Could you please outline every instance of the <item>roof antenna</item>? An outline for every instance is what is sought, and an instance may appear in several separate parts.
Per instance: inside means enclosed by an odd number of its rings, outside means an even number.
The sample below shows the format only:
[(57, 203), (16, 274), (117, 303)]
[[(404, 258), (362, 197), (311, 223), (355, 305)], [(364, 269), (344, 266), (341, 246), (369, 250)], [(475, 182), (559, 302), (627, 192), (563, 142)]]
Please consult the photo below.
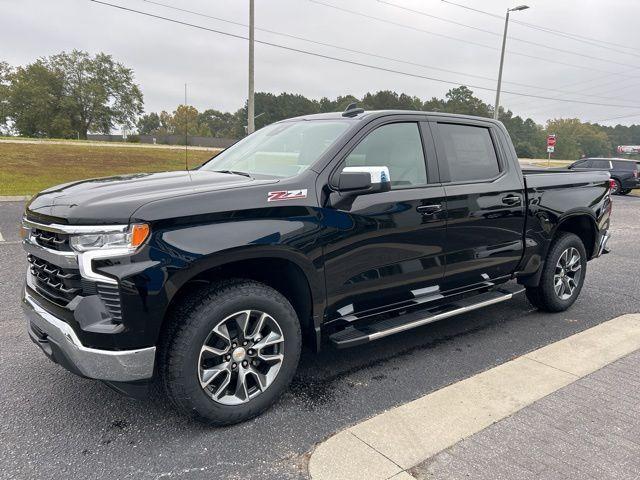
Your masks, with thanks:
[(365, 110), (362, 108), (358, 108), (356, 102), (352, 102), (354, 103), (350, 103), (342, 114), (343, 117), (354, 117), (361, 113), (364, 113)]

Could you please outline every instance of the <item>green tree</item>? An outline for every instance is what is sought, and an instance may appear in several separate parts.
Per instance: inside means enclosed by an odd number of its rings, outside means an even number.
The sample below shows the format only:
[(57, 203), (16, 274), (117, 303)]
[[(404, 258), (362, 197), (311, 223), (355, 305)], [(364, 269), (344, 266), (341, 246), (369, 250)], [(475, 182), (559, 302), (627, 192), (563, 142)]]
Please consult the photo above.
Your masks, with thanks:
[(196, 136), (206, 136), (208, 133), (208, 129), (206, 125), (200, 122), (198, 111), (195, 107), (188, 105), (179, 105), (173, 113), (171, 121), (172, 133), (183, 136), (187, 135)]
[(137, 122), (137, 127), (139, 135), (147, 135), (156, 134), (161, 126), (160, 119), (159, 115), (155, 112), (151, 112), (140, 117)]
[(99, 53), (92, 57), (88, 52), (74, 50), (70, 53), (65, 52), (53, 56), (43, 62), (49, 69), (62, 79), (63, 92), (60, 104), (71, 124), (72, 128), (78, 132), (81, 138), (86, 138), (89, 130), (108, 134), (114, 126), (118, 125), (128, 128), (134, 127), (136, 117), (143, 112), (143, 97), (139, 86), (134, 83), (132, 70), (113, 60), (110, 55)]
[(437, 97), (433, 97), (429, 100), (424, 102), (422, 106), (422, 110), (426, 111), (437, 112), (446, 112), (446, 101)]
[(349, 104), (354, 103), (360, 103), (361, 101), (353, 95), (348, 95), (344, 96), (338, 96), (335, 100), (331, 100), (324, 96), (319, 102), (319, 108), (320, 112), (324, 113), (329, 112), (341, 112), (345, 110)]
[(523, 158), (542, 158), (546, 153), (545, 149), (546, 145), (546, 136), (542, 127), (530, 119), (523, 120), (520, 116), (514, 116), (510, 110), (505, 111), (501, 108), (500, 113), (500, 118), (511, 137), (518, 157)]
[(555, 134), (557, 139), (555, 154), (556, 158), (569, 159), (575, 159), (585, 156), (609, 156), (612, 152), (612, 148), (611, 143), (606, 133), (598, 126), (587, 123), (583, 123), (578, 119), (574, 118), (572, 119), (560, 119), (548, 120), (546, 128), (546, 134)]
[(449, 90), (445, 96), (446, 98), (446, 102), (444, 107), (446, 112), (453, 113), (479, 116), (486, 117), (490, 117), (492, 112), (490, 106), (482, 101), (482, 100), (474, 96), (472, 91), (467, 86), (461, 86)]
[(369, 110), (393, 109), (404, 110), (420, 110), (422, 106), (422, 101), (416, 97), (412, 97), (403, 93), (399, 95), (395, 92), (386, 90), (387, 91), (380, 91), (372, 94), (368, 93), (362, 98), (362, 107)]
[(52, 137), (65, 137), (72, 134), (71, 123), (63, 110), (60, 100), (63, 94), (64, 86), (64, 80), (59, 73), (50, 69), (41, 59), (24, 67), (19, 67), (13, 72), (8, 75), (9, 83), (5, 88), (7, 115), (13, 125), (13, 129), (21, 135), (37, 137), (45, 136)]
[(233, 120), (233, 114), (212, 109), (208, 109), (199, 114), (198, 121), (206, 126), (208, 130), (207, 135), (218, 138), (232, 138)]

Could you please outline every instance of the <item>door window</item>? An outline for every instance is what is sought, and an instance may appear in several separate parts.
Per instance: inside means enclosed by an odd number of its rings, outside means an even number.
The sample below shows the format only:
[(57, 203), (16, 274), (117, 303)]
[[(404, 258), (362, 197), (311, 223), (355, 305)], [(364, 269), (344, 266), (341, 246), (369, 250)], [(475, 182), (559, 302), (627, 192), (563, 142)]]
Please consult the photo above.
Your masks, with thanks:
[(495, 177), (500, 173), (500, 168), (492, 139), (488, 128), (465, 125), (440, 123), (437, 127), (444, 146), (451, 182), (487, 180)]
[(606, 170), (610, 169), (610, 162), (607, 160), (592, 160), (592, 163), (591, 168), (600, 169), (606, 169)]
[(397, 123), (381, 126), (367, 135), (346, 158), (343, 167), (352, 167), (365, 166), (369, 167), (380, 166), (388, 166), (392, 190), (427, 185), (426, 165), (418, 123)]

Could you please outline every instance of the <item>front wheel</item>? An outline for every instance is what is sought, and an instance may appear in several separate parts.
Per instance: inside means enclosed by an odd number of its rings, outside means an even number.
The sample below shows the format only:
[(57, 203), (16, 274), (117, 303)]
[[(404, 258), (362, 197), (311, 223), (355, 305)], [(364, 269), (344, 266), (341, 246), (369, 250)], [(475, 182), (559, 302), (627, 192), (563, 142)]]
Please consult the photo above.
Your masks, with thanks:
[(167, 396), (178, 410), (199, 420), (215, 425), (224, 425), (237, 423), (258, 415), (274, 403), (287, 388), (296, 370), (301, 351), (301, 335), (300, 324), (292, 306), (280, 293), (264, 284), (247, 280), (237, 280), (217, 284), (186, 300), (175, 311), (165, 332), (159, 360), (160, 377)]
[(566, 232), (560, 232), (556, 237), (549, 250), (543, 269), (539, 285), (535, 287), (527, 287), (526, 294), (531, 303), (539, 309), (550, 312), (559, 312), (568, 309), (575, 301), (580, 293), (585, 279), (587, 262), (586, 250), (580, 238), (574, 234)]

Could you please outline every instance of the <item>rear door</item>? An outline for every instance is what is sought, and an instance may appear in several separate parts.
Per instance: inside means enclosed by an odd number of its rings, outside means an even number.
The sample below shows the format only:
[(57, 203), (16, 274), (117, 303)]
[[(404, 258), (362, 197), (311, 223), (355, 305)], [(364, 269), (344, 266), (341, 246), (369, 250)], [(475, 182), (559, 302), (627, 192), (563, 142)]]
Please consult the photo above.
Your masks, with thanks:
[(502, 148), (496, 127), (489, 123), (446, 119), (432, 123), (437, 150), (440, 175), (447, 199), (448, 218), (445, 262), (446, 266), (443, 287), (448, 290), (485, 282), (509, 275), (516, 269), (523, 253), (523, 237), (525, 208), (523, 183), (516, 159), (509, 159), (507, 150)]
[(344, 207), (324, 209), (325, 222), (332, 226), (324, 248), (324, 261), (329, 319), (344, 318), (353, 320), (376, 311), (437, 295), (444, 272), (444, 252), (446, 228), (446, 210), (444, 190), (439, 183), (434, 145), (428, 125), (420, 120), (425, 117), (403, 115), (378, 119), (363, 129), (332, 168), (329, 183), (335, 185), (337, 176), (344, 167), (388, 166), (391, 180), (391, 191), (358, 196), (352, 204)]

